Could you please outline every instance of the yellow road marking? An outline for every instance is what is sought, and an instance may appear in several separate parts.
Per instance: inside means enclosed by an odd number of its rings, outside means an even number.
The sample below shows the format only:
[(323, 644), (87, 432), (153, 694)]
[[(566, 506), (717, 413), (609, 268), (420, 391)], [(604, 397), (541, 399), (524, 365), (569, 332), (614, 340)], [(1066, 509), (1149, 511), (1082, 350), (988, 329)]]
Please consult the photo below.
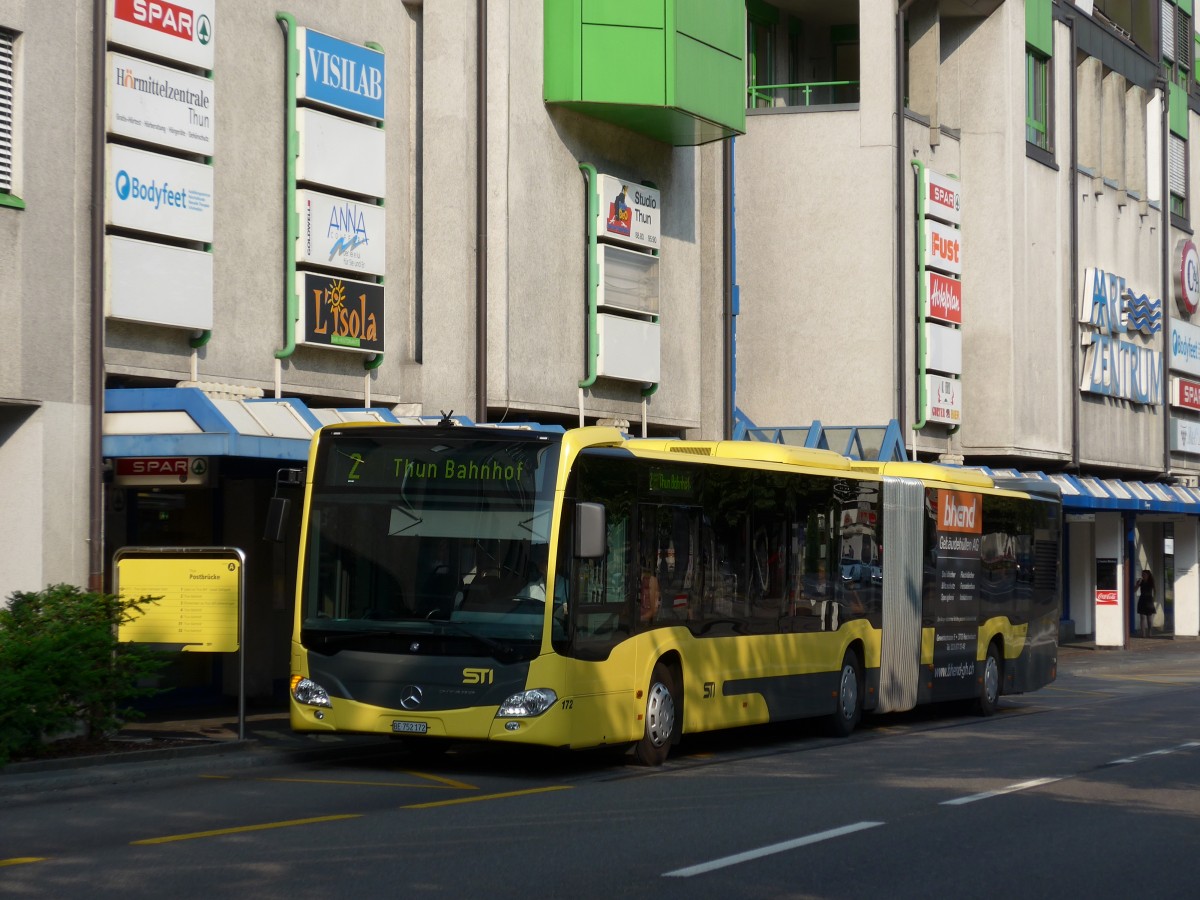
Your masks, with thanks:
[(571, 785), (558, 785), (539, 788), (470, 797), (461, 797), (450, 800), (438, 801), (403, 806), (402, 809), (423, 809), (490, 800), (494, 800), (571, 789)]
[(1047, 692), (1067, 693), (1074, 694), (1101, 696), (1112, 696), (1112, 692), (1100, 691), (1096, 691), (1076, 690), (1053, 686), (1049, 686), (1042, 689)]
[(336, 815), (284, 821), (245, 826), (241, 826), (184, 834), (166, 836), (132, 841), (130, 845), (150, 845), (202, 838), (305, 825), (359, 818), (362, 814), (341, 814)]
[[(476, 786), (434, 774), (411, 771), (403, 771), (399, 773), (428, 781), (437, 782), (435, 785), (334, 779), (298, 778), (265, 778), (257, 780), (271, 782), (294, 783), (329, 784), (369, 786), (410, 787), (442, 787), (463, 790), (479, 790)], [(229, 780), (232, 776), (222, 775), (201, 775), (200, 778), (219, 779)]]
[(465, 785), (441, 784), (418, 784), (410, 782), (393, 782), (335, 779), (295, 778), (265, 778), (257, 780), (268, 782), (341, 785), (352, 786), (405, 787), (440, 789), (473, 789)]
[(477, 790), (477, 787), (452, 779), (430, 773), (425, 773), (413, 771), (404, 771), (403, 774), (439, 782), (447, 786), (467, 790)]
[(13, 858), (0, 860), (0, 867), (9, 866), (39, 862), (45, 860), (45, 858), (39, 857), (24, 857), (22, 858)]

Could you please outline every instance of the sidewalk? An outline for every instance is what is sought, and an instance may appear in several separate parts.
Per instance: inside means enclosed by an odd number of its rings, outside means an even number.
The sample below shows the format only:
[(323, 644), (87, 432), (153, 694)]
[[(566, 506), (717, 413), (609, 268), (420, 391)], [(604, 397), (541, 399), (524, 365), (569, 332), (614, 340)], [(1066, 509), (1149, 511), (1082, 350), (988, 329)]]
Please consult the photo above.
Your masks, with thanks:
[(1200, 638), (1156, 634), (1148, 638), (1131, 636), (1127, 647), (1097, 647), (1094, 641), (1071, 641), (1059, 645), (1059, 666), (1060, 674), (1073, 670), (1086, 671), (1095, 671), (1099, 669), (1118, 669), (1144, 663), (1150, 659), (1174, 660), (1189, 658), (1200, 660)]
[(331, 735), (298, 734), (291, 730), (287, 710), (247, 712), (241, 739), (236, 705), (230, 712), (211, 710), (167, 713), (127, 724), (113, 740), (123, 745), (118, 752), (87, 756), (70, 756), (12, 763), (0, 769), (0, 796), (119, 782), (143, 781), (150, 777), (172, 777), (208, 768), (237, 769), (282, 764), (299, 759), (391, 752), (397, 746), (389, 736)]

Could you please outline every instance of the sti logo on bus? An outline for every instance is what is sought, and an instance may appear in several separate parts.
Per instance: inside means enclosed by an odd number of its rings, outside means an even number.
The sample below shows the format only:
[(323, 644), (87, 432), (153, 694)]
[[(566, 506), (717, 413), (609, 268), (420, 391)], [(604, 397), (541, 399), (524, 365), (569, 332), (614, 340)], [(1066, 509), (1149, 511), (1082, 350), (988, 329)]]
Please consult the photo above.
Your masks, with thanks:
[(980, 534), (982, 530), (982, 522), (979, 513), (981, 495), (938, 489), (938, 530), (946, 532), (958, 532)]
[(463, 684), (493, 684), (493, 670), (480, 668), (465, 668), (462, 673), (463, 675)]

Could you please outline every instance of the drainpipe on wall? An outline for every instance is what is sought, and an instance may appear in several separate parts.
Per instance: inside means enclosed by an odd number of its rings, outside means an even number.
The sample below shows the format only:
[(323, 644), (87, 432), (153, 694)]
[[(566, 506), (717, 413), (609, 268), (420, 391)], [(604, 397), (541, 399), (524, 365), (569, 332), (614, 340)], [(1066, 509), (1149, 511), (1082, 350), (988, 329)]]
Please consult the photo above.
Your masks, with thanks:
[(723, 381), (724, 411), (723, 438), (729, 440), (733, 438), (736, 395), (736, 353), (734, 317), (737, 311), (734, 296), (736, 285), (734, 229), (734, 137), (724, 142), (722, 181), (724, 202), (722, 219), (723, 289), (723, 327), (724, 341), (723, 364)]
[(1077, 51), (1077, 36), (1074, 17), (1068, 16), (1063, 21), (1070, 31), (1070, 59), (1072, 63), (1069, 97), (1069, 130), (1070, 148), (1068, 177), (1070, 197), (1069, 224), (1069, 267), (1068, 333), (1070, 337), (1072, 381), (1070, 385), (1071, 407), (1071, 453), (1070, 466), (1073, 471), (1079, 472), (1081, 449), (1080, 433), (1081, 403), (1079, 387), (1081, 379), (1080, 365), (1079, 328), (1076, 312), (1079, 294), (1078, 185), (1078, 107), (1077, 82), (1073, 66)]
[(93, 0), (92, 130), (91, 189), (92, 199), (90, 289), (91, 301), (90, 356), (90, 407), (88, 569), (88, 591), (102, 591), (104, 575), (104, 475), (103, 471), (104, 355), (105, 329), (103, 292), (104, 276), (104, 256), (105, 80), (107, 72), (106, 55), (106, 0)]
[(291, 14), (277, 11), (276, 20), (284, 34), (285, 73), (284, 108), (284, 193), (283, 225), (284, 243), (283, 276), (285, 346), (274, 353), (275, 398), (281, 397), (282, 373), (282, 360), (290, 357), (296, 350), (295, 336), (299, 315), (299, 299), (296, 289), (296, 243), (299, 226), (298, 212), (296, 208), (296, 162), (299, 151), (299, 140), (296, 118), (296, 83), (300, 65), (297, 37), (297, 22)]
[(477, 0), (477, 34), (476, 139), (477, 143), (476, 164), (476, 407), (475, 423), (485, 423), (487, 419), (487, 226), (487, 84), (487, 0)]
[(1170, 98), (1169, 83), (1160, 76), (1159, 81), (1162, 85), (1162, 174), (1161, 208), (1162, 216), (1161, 243), (1163, 324), (1162, 381), (1163, 458), (1162, 465), (1163, 477), (1169, 479), (1171, 475), (1171, 422), (1169, 393), (1170, 389), (1169, 370), (1169, 329), (1170, 315), (1168, 305), (1172, 288), (1170, 270), (1171, 218), (1170, 209), (1169, 174), (1170, 110)]
[[(905, 70), (904, 35), (905, 13), (914, 0), (904, 0), (897, 7), (895, 30), (895, 107), (896, 129), (895, 160), (895, 242), (896, 270), (895, 349), (896, 361), (895, 376), (896, 384), (894, 418), (900, 424), (901, 434), (905, 433), (905, 418), (907, 403), (907, 382), (905, 310), (906, 289), (905, 230), (905, 180), (909, 177), (904, 148), (904, 92)], [(914, 459), (916, 459), (914, 434)]]

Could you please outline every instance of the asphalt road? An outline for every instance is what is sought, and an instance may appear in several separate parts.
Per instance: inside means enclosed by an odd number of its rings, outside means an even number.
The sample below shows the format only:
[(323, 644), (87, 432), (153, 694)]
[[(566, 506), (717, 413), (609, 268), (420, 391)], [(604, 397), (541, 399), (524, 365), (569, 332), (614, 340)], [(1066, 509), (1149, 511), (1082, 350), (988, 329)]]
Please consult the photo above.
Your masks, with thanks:
[(690, 739), (661, 770), (638, 769), (598, 754), (508, 753), (473, 748), (427, 762), (394, 751), (257, 768), (237, 765), (234, 757), (212, 757), (190, 770), (147, 767), (144, 779), (111, 783), (100, 773), (91, 785), (13, 795), (0, 808), (0, 895), (24, 897), (491, 897), (751, 897), (812, 898), (972, 896), (1196, 897), (1200, 892), (1200, 643), (1154, 653), (1065, 652), (1058, 682), (1036, 694), (1004, 698), (1000, 714), (984, 720), (958, 709), (930, 709), (871, 719), (850, 740), (829, 739), (813, 724), (760, 728)]

